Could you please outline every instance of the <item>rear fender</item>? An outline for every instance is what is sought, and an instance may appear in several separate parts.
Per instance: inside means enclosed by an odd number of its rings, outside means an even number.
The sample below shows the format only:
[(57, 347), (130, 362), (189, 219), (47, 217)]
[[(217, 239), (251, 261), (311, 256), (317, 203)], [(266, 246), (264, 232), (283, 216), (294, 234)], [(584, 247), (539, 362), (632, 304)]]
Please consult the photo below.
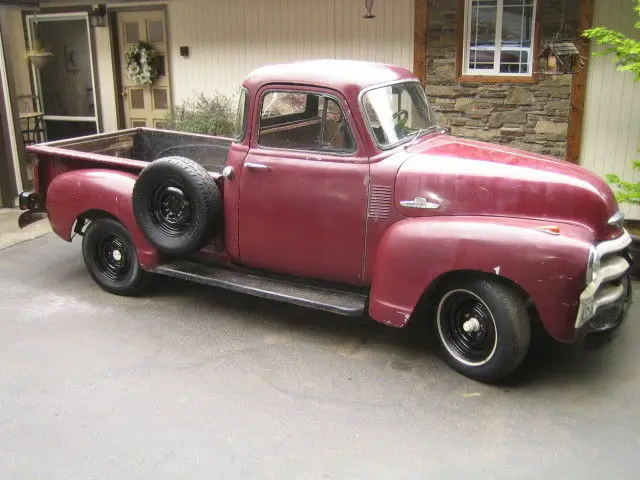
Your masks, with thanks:
[(505, 278), (519, 286), (533, 301), (547, 331), (557, 340), (572, 341), (576, 334), (574, 327), (581, 292), (585, 285), (586, 266), (593, 234), (585, 228), (574, 225), (561, 225), (561, 235), (556, 235), (539, 230), (550, 222), (490, 217), (432, 217), (406, 219), (392, 225), (382, 239), (376, 255), (370, 299), (370, 314), (376, 321), (397, 327), (405, 325), (425, 292), (441, 277), (455, 271), (476, 271)]
[(142, 268), (149, 270), (157, 266), (159, 262), (159, 252), (148, 242), (138, 226), (134, 216), (132, 205), (132, 192), (137, 176), (131, 173), (104, 169), (83, 169), (72, 171), (58, 175), (51, 182), (48, 188), (46, 198), (46, 207), (52, 228), (55, 233), (66, 241), (71, 241), (73, 226), (76, 220), (89, 212), (98, 211), (104, 212), (114, 217), (123, 224), (132, 235), (136, 248), (138, 258)]

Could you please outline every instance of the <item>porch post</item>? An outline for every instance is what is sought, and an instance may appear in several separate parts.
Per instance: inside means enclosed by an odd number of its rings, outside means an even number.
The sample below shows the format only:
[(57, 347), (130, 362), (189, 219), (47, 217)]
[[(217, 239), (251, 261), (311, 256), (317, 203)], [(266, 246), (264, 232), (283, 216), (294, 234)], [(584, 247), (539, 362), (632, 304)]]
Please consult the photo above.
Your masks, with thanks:
[(18, 191), (22, 189), (22, 184), (19, 171), (16, 171), (15, 167), (18, 160), (15, 142), (15, 132), (14, 113), (11, 107), (11, 96), (9, 91), (9, 87), (4, 48), (5, 42), (1, 23), (2, 19), (2, 11), (0, 6), (0, 181), (1, 203), (2, 207), (13, 207)]
[[(591, 51), (590, 51), (590, 41), (579, 42), (578, 47), (580, 51), (580, 55), (585, 59), (585, 64), (584, 69), (573, 75), (570, 102), (570, 109), (567, 144), (566, 159), (571, 162), (576, 164), (580, 163), (582, 131), (583, 133), (584, 110), (586, 94), (587, 82)], [(591, 27), (593, 22), (594, 0), (580, 0), (579, 9), (578, 29), (579, 33)]]
[(427, 4), (428, 0), (415, 0), (414, 13), (414, 47), (413, 72), (419, 79), (424, 88), (426, 84), (426, 64), (427, 42), (427, 36), (428, 8)]

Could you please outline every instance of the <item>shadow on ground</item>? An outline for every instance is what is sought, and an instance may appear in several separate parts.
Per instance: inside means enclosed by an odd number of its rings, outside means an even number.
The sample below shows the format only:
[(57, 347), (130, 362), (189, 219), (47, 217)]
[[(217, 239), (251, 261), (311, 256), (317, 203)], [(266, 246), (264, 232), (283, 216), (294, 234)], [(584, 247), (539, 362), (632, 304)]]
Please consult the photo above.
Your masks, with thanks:
[[(428, 338), (419, 319), (415, 319), (404, 329), (395, 329), (378, 323), (367, 316), (357, 318), (340, 316), (324, 312), (258, 298), (167, 277), (158, 277), (147, 294), (157, 298), (181, 296), (192, 297), (193, 301), (203, 303), (205, 307), (213, 309), (222, 307), (226, 309), (249, 313), (249, 315), (238, 315), (238, 321), (243, 322), (246, 329), (255, 324), (256, 315), (264, 318), (260, 328), (268, 327), (275, 332), (285, 330), (296, 334), (297, 338), (307, 338), (311, 341), (317, 341), (319, 337), (323, 343), (338, 343), (351, 342), (365, 348), (367, 344), (374, 343), (388, 351), (395, 350), (399, 358), (410, 359), (395, 361), (391, 368), (403, 371), (412, 370), (411, 359), (433, 360), (438, 356), (437, 347), (432, 339)], [(599, 382), (617, 368), (611, 358), (617, 347), (618, 336), (624, 335), (624, 324), (619, 331), (607, 336), (589, 336), (569, 345), (556, 342), (543, 331), (535, 331), (530, 352), (517, 372), (497, 387), (508, 389), (515, 388), (519, 389), (563, 382), (574, 384)], [(638, 310), (638, 300), (632, 309)]]

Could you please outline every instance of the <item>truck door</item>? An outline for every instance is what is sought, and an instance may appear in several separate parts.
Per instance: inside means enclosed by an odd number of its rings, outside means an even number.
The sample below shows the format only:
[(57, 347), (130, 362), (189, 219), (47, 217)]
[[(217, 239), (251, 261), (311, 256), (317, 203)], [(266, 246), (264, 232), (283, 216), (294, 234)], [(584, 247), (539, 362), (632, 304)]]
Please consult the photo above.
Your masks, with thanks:
[(239, 255), (242, 263), (252, 267), (312, 278), (331, 280), (357, 285), (362, 283), (363, 264), (365, 247), (367, 194), (369, 166), (367, 157), (360, 154), (350, 116), (346, 115), (339, 95), (312, 88), (269, 86), (259, 93), (259, 113), (249, 152), (244, 161), (240, 177), (239, 214)]

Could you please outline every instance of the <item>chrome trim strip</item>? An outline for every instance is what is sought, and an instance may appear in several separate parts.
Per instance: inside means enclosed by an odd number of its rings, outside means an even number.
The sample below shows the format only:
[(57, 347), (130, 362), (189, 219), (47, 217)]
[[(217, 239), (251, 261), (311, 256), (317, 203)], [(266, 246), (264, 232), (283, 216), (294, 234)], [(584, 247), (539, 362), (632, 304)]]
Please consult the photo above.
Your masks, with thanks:
[(590, 320), (597, 312), (600, 308), (619, 300), (624, 293), (624, 288), (621, 286), (611, 286), (604, 289), (602, 293), (594, 300), (592, 302), (591, 308), (588, 315), (585, 316), (586, 306), (581, 303), (578, 314), (578, 319), (576, 323), (576, 328), (580, 328)]
[(430, 201), (423, 197), (417, 197), (413, 200), (406, 200), (400, 201), (400, 205), (407, 208), (423, 209), (438, 210), (441, 206), (439, 202)]
[(601, 267), (598, 277), (599, 277), (602, 283), (619, 277), (625, 273), (629, 269), (630, 265), (624, 258), (620, 257), (615, 257), (607, 260)]
[(619, 251), (622, 251), (630, 245), (632, 241), (630, 234), (624, 229), (624, 233), (619, 237), (613, 240), (600, 243), (595, 247), (599, 254), (602, 256)]
[(617, 226), (622, 227), (623, 222), (625, 218), (625, 216), (624, 212), (620, 211), (619, 210), (616, 214), (611, 217), (608, 221), (608, 225), (613, 226)]

